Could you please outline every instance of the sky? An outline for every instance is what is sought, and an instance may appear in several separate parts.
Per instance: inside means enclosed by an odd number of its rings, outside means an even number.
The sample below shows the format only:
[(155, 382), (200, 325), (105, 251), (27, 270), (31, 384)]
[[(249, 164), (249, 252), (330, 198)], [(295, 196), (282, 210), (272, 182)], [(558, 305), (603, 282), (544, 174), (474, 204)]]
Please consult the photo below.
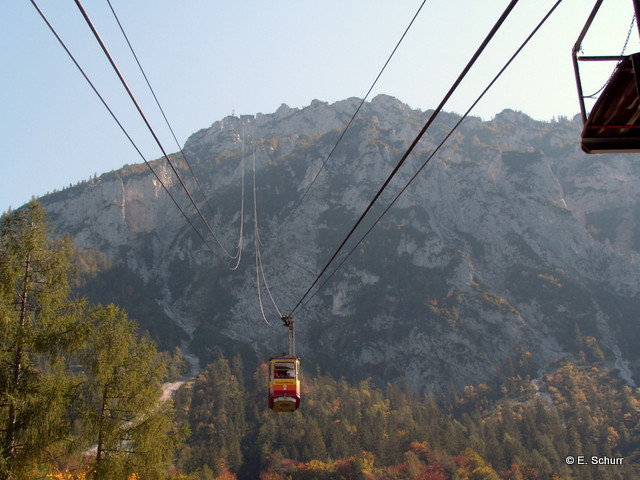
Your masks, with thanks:
[[(210, 0), (110, 0), (181, 145), (194, 133), (229, 115), (272, 113), (283, 103), (301, 109), (316, 99), (330, 103), (351, 97), (363, 98), (423, 0), (249, 0), (229, 2)], [(141, 160), (139, 156), (44, 23), (29, 0), (0, 0), (0, 212), (18, 207), (33, 198)], [(508, 4), (510, 0), (428, 0), (370, 96), (385, 93), (421, 110), (435, 108)], [(564, 0), (557, 10), (472, 114), (487, 120), (506, 108), (522, 111), (535, 119), (548, 120), (562, 116), (572, 117), (580, 111), (570, 52), (596, 0)], [(161, 152), (122, 87), (72, 0), (39, 0), (38, 4), (149, 161), (161, 157)], [(556, 0), (520, 0), (484, 54), (446, 106), (444, 110), (463, 114)], [(83, 4), (168, 153), (179, 149), (165, 124), (125, 42), (106, 0), (83, 0)], [(586, 55), (620, 55), (633, 17), (632, 0), (606, 0), (582, 47)], [(614, 65), (599, 62), (581, 68), (585, 91), (597, 91), (606, 81)], [(639, 51), (638, 31), (634, 26), (626, 53)]]

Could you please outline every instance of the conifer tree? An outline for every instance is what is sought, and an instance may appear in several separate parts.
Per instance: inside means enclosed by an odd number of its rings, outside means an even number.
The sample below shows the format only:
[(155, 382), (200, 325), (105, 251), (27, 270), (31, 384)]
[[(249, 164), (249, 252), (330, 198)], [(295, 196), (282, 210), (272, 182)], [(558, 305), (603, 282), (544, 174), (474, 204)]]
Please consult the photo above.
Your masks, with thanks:
[(188, 418), (192, 433), (189, 443), (193, 453), (186, 461), (186, 467), (193, 470), (207, 464), (217, 474), (223, 472), (221, 460), (230, 470), (237, 471), (243, 464), (242, 441), (248, 430), (245, 409), (245, 400), (246, 394), (243, 382), (241, 357), (236, 357), (230, 366), (229, 361), (220, 353), (215, 361), (208, 365), (199, 375), (194, 383), (193, 392), (193, 400), (190, 406)]
[(302, 459), (306, 461), (313, 460), (313, 459), (326, 460), (327, 453), (322, 431), (321, 431), (315, 418), (312, 417), (307, 420), (304, 432), (302, 454)]
[(85, 394), (86, 410), (82, 416), (89, 441), (95, 444), (93, 475), (96, 480), (125, 478), (134, 473), (144, 478), (162, 478), (174, 449), (176, 437), (173, 432), (172, 405), (161, 401), (161, 383), (165, 374), (165, 367), (154, 345), (143, 338), (138, 337), (134, 323), (128, 319), (124, 311), (113, 305), (95, 308), (90, 315), (93, 329), (84, 358), (87, 380)]
[(71, 243), (68, 239), (54, 240), (43, 208), (38, 202), (32, 201), (24, 207), (3, 216), (0, 234), (0, 479), (25, 478), (27, 471), (35, 472), (40, 464), (58, 455), (70, 432), (66, 411), (71, 401), (76, 383), (67, 372), (66, 360), (82, 339), (80, 319), (83, 302), (71, 300), (69, 282)]

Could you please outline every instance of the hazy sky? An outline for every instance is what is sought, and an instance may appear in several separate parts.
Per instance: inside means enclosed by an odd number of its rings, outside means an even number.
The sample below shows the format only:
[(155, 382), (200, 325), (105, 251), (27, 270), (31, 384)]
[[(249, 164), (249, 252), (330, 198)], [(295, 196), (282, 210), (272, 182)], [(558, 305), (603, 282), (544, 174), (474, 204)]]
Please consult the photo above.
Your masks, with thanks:
[[(351, 97), (362, 98), (423, 0), (277, 0), (273, 1), (157, 0), (111, 0), (182, 145), (191, 134), (228, 115), (271, 113), (283, 103), (302, 108), (315, 99), (332, 102)], [(0, 0), (0, 212), (50, 191), (141, 160), (31, 5), (28, 0)], [(429, 0), (372, 94), (389, 93), (414, 108), (427, 109), (435, 107), (510, 0)], [(508, 107), (544, 120), (560, 115), (573, 116), (579, 109), (570, 55), (572, 47), (596, 0), (566, 0), (473, 114), (488, 119)], [(72, 0), (42, 0), (38, 3), (150, 161), (162, 156), (118, 81)], [(445, 110), (463, 113), (556, 0), (520, 0), (507, 22)], [(168, 151), (178, 150), (160, 117), (105, 0), (84, 0), (84, 4)], [(633, 16), (631, 0), (606, 0), (584, 45), (586, 54), (620, 54)], [(612, 66), (605, 72), (595, 67), (584, 67), (585, 90), (599, 90)], [(627, 53), (638, 51), (638, 32), (634, 27)]]

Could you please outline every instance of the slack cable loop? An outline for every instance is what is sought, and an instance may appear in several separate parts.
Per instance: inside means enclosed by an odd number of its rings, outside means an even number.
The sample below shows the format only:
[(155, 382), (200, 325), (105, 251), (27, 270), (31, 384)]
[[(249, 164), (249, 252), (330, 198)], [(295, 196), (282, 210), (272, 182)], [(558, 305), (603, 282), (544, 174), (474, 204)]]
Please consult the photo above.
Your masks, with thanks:
[(117, 117), (104, 98), (97, 89), (91, 80), (75, 58), (50, 22), (34, 0), (30, 0), (32, 4), (49, 29), (87, 82), (128, 140), (170, 198), (187, 222), (205, 245), (219, 262), (224, 265), (224, 263), (212, 247), (196, 227), (181, 207), (173, 195), (145, 157)]
[[(202, 187), (189, 162), (187, 157), (182, 148), (164, 110), (161, 105), (157, 96), (136, 53), (110, 0), (106, 0), (110, 9), (128, 46), (151, 93), (180, 152), (196, 183), (198, 188), (210, 211), (213, 217), (215, 213)], [(231, 256), (223, 246), (218, 242), (219, 245), (228, 257), (235, 259), (238, 254)]]
[(253, 145), (252, 161), (253, 165), (253, 194), (254, 216), (254, 242), (255, 254), (256, 276), (256, 280), (258, 299), (260, 309), (263, 319), (269, 326), (273, 326), (268, 320), (265, 313), (261, 289), (261, 278), (265, 286), (268, 295), (279, 317), (282, 318), (283, 316), (275, 301), (265, 275), (260, 248), (260, 239), (258, 219), (257, 200), (256, 177), (255, 146), (255, 141)]
[(257, 210), (255, 179), (255, 162), (254, 160), (253, 177), (253, 193), (254, 215), (254, 238), (255, 260), (256, 278), (257, 294), (260, 311), (263, 319), (269, 326), (273, 326), (268, 320), (266, 316), (262, 299), (260, 273), (260, 261), (259, 246), (258, 233)]
[[(157, 135), (132, 92), (125, 79), (97, 30), (91, 19), (79, 0), (74, 0), (77, 6), (112, 67), (148, 129), (153, 138), (167, 161), (198, 215), (213, 238), (219, 243), (217, 237), (199, 209), (187, 187), (174, 165), (159, 139)], [(220, 263), (230, 270), (234, 270), (238, 267), (229, 267), (223, 262)]]

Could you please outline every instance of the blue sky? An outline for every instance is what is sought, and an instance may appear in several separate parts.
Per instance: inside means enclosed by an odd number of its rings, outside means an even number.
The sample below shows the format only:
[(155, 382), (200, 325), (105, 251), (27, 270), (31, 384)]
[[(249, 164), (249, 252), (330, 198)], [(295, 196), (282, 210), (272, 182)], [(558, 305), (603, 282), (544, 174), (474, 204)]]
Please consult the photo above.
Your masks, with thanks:
[[(225, 2), (209, 0), (111, 0), (181, 144), (189, 135), (230, 114), (273, 113), (283, 102), (292, 107), (304, 107), (314, 99), (331, 102), (364, 95), (419, 6), (422, 0), (293, 0)], [(35, 196), (141, 160), (27, 0), (0, 0), (0, 211), (19, 206)], [(391, 94), (416, 109), (434, 108), (510, 1), (506, 0), (429, 0), (372, 94)], [(564, 0), (558, 10), (473, 114), (488, 119), (508, 107), (545, 120), (561, 115), (572, 116), (579, 110), (569, 52), (596, 0)], [(37, 2), (132, 135), (148, 160), (162, 156), (98, 47), (72, 0), (41, 0)], [(553, 0), (520, 0), (507, 22), (445, 110), (463, 113), (555, 1)], [(161, 118), (122, 37), (105, 0), (84, 0), (84, 4), (168, 151), (178, 150)], [(587, 54), (620, 54), (633, 14), (631, 0), (606, 0), (584, 47)], [(587, 90), (597, 90), (606, 80), (609, 71), (590, 66), (584, 73)], [(634, 28), (627, 54), (638, 50), (638, 32)]]

